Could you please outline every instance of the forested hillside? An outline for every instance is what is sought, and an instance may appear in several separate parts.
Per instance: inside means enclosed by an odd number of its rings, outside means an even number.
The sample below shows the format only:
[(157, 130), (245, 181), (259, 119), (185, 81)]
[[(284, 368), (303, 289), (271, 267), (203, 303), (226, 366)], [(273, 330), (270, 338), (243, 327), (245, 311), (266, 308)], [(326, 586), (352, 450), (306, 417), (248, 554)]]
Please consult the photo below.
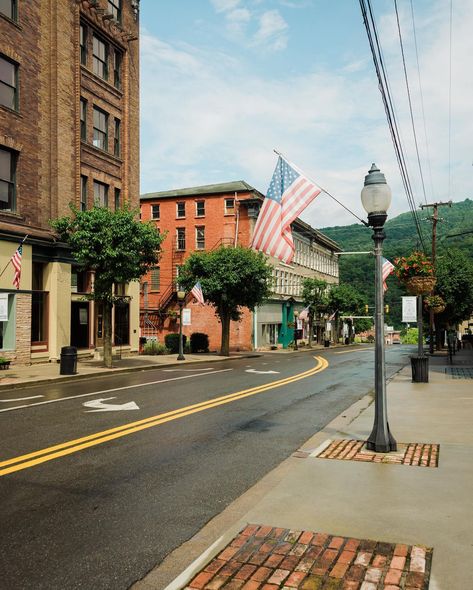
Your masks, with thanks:
[[(445, 248), (458, 248), (473, 258), (473, 200), (467, 199), (461, 202), (453, 203), (451, 207), (442, 207), (438, 208), (440, 221), (437, 225), (437, 256), (441, 256)], [(385, 227), (386, 238), (383, 252), (385, 257), (392, 261), (395, 257), (408, 254), (414, 249), (421, 247), (411, 213), (404, 213), (387, 221)], [(349, 255), (340, 257), (340, 281), (349, 283), (365, 294), (370, 305), (374, 305), (374, 257), (367, 255)], [(373, 249), (372, 230), (359, 224), (321, 228), (323, 233), (337, 242), (344, 251), (367, 251)], [(406, 294), (403, 287), (393, 275), (387, 280), (388, 290), (385, 295), (386, 302), (390, 307), (390, 314), (385, 318), (388, 324), (401, 328), (401, 296)], [(432, 239), (432, 222), (428, 219), (433, 209), (425, 209), (418, 214), (427, 251), (430, 255)]]

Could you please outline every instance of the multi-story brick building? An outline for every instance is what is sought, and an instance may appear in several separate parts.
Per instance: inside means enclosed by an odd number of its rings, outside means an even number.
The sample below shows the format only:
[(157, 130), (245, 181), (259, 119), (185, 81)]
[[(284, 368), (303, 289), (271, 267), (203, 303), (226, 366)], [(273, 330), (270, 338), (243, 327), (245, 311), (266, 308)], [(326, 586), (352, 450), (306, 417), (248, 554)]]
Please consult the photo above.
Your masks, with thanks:
[[(126, 201), (137, 207), (139, 196), (139, 91), (138, 0), (1, 0), (0, 9), (0, 270), (0, 298), (5, 315), (0, 324), (0, 354), (19, 362), (57, 359), (62, 346), (71, 344), (89, 352), (102, 345), (101, 307), (84, 300), (84, 293), (89, 292), (94, 278), (87, 273), (78, 273), (66, 247), (58, 242), (49, 225), (50, 220), (70, 213), (69, 204), (83, 210), (96, 202), (114, 209)], [(115, 342), (136, 350), (138, 346), (138, 287), (129, 285), (124, 288), (131, 297), (130, 304), (117, 312), (114, 319)], [(13, 288), (13, 267), (8, 261), (24, 239), (20, 289)]]
[[(141, 220), (153, 220), (161, 232), (167, 232), (159, 265), (143, 277), (141, 295), (141, 331), (144, 337), (155, 336), (162, 339), (166, 333), (175, 332), (178, 327), (176, 315), (176, 292), (178, 281), (179, 268), (191, 252), (213, 249), (221, 245), (231, 246), (235, 245), (250, 246), (257, 215), (264, 197), (261, 193), (243, 181), (196, 187), (179, 190), (144, 194), (141, 198)], [(316, 277), (326, 280), (329, 284), (338, 283), (338, 258), (339, 246), (321, 233), (302, 221), (298, 219), (291, 225), (296, 249), (293, 263), (289, 265), (272, 258), (274, 285), (271, 299), (253, 312), (245, 311), (241, 322), (232, 322), (230, 344), (231, 348), (243, 350), (281, 344), (285, 347), (293, 338), (293, 330), (286, 325), (292, 323), (295, 309), (302, 309), (302, 281), (304, 277)], [(211, 349), (219, 348), (221, 330), (212, 307), (197, 305), (191, 297), (187, 297), (186, 325), (182, 328), (187, 336), (194, 332), (206, 332), (209, 336)]]

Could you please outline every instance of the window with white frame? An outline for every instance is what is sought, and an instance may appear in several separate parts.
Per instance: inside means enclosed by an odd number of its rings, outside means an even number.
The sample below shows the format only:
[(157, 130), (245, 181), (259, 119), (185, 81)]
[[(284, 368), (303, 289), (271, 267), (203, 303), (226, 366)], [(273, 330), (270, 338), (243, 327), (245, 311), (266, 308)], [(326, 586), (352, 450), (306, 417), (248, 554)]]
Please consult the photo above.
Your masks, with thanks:
[(160, 204), (154, 204), (152, 205), (151, 206), (151, 218), (154, 220), (159, 220), (160, 218)]
[(205, 249), (205, 227), (203, 226), (198, 226), (195, 228), (196, 234), (196, 249)]
[(186, 243), (185, 228), (177, 228), (176, 231), (176, 244), (177, 250), (181, 251), (186, 249)]
[(202, 201), (197, 201), (195, 202), (196, 208), (196, 215), (197, 217), (201, 217), (205, 216), (205, 201), (201, 200)]
[(183, 201), (181, 202), (177, 202), (176, 205), (176, 217), (179, 218), (185, 218), (185, 202)]
[(225, 215), (233, 215), (235, 212), (235, 199), (233, 198), (226, 198), (224, 201), (224, 211)]

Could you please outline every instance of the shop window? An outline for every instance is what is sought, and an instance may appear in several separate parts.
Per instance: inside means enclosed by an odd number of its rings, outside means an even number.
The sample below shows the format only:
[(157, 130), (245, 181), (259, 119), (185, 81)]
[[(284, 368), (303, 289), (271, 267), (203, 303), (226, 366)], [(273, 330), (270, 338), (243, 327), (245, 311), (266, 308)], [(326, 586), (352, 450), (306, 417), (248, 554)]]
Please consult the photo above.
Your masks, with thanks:
[(129, 303), (124, 302), (122, 303), (116, 303), (114, 307), (114, 342), (115, 346), (129, 345), (130, 324), (129, 315)]
[(0, 349), (5, 350), (15, 350), (15, 296), (4, 293), (0, 293)]

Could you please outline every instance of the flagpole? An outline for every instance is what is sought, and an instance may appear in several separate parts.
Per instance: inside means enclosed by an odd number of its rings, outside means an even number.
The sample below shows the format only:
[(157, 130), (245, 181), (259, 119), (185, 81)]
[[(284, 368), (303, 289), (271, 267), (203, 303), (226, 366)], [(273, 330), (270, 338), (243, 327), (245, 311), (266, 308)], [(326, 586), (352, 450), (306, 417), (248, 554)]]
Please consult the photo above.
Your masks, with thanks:
[(305, 174), (301, 169), (292, 162), (283, 154), (279, 151), (273, 147), (273, 151), (279, 156), (285, 160), (293, 168), (302, 175), (315, 184), (326, 194), (330, 197), (352, 215), (361, 222), (364, 226), (369, 227), (368, 223), (366, 221), (359, 217), (349, 209), (342, 203), (332, 195), (329, 191), (324, 188), (317, 182), (316, 182)]
[[(0, 278), (2, 276), (7, 268), (11, 262), (11, 258), (10, 258), (7, 263), (3, 269), (0, 274)], [(24, 238), (20, 244), (20, 247), (24, 243), (28, 236), (28, 233)], [(18, 249), (19, 245), (17, 248)]]

